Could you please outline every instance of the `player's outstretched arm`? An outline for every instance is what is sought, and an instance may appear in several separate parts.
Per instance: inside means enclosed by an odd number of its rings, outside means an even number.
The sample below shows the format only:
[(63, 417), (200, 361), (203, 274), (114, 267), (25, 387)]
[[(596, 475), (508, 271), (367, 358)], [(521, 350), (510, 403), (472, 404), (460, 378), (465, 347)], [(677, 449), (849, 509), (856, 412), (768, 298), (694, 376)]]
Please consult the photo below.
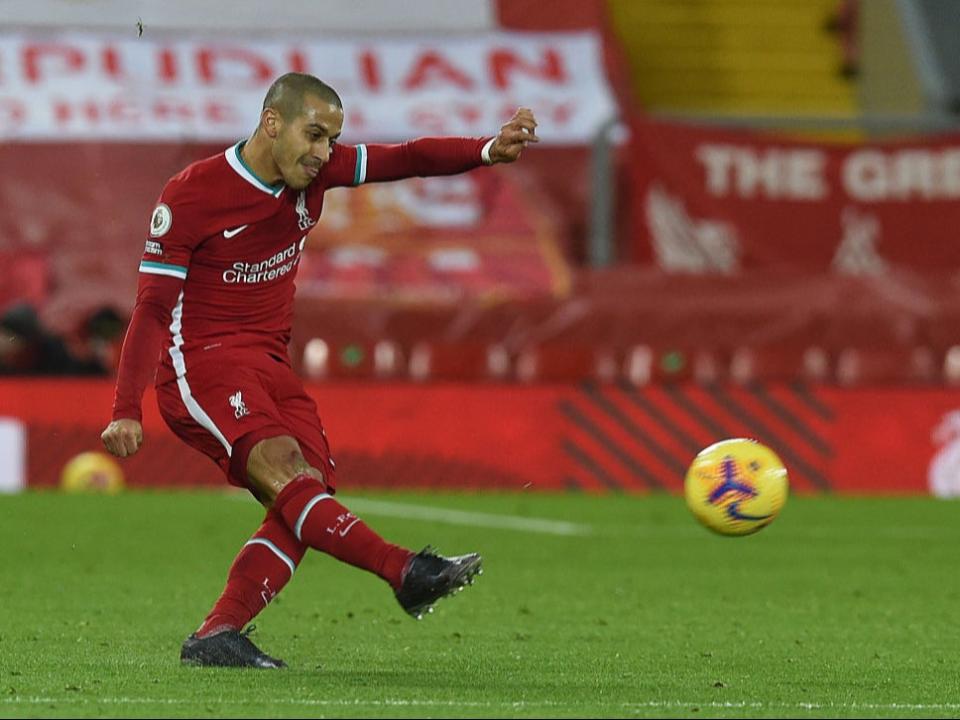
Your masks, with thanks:
[(365, 183), (391, 181), (414, 177), (444, 176), (462, 173), (484, 165), (517, 161), (527, 144), (539, 142), (536, 132), (537, 123), (532, 110), (521, 107), (508, 122), (503, 125), (495, 137), (472, 138), (464, 137), (426, 137), (395, 145), (378, 144), (337, 147), (325, 171), (327, 181), (324, 187), (353, 186)]

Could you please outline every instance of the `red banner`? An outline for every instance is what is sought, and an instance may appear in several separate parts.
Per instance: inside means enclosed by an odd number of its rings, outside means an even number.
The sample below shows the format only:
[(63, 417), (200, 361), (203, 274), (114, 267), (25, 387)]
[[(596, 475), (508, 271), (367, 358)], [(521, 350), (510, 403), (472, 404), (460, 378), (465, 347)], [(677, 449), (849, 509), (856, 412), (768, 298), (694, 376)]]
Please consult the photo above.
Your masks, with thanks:
[[(725, 437), (751, 436), (775, 449), (788, 467), (793, 493), (817, 492), (960, 495), (960, 389), (903, 390), (814, 388), (782, 384), (756, 387), (667, 385), (638, 389), (616, 386), (567, 386), (344, 384), (310, 386), (328, 431), (342, 487), (435, 487), (476, 490), (680, 491), (686, 467), (700, 448)], [(99, 448), (99, 432), (109, 414), (112, 384), (93, 381), (4, 381), (0, 383), (0, 415), (21, 419), (27, 430), (27, 483), (36, 487), (57, 484), (63, 464), (79, 452)], [(144, 402), (145, 445), (138, 454), (121, 462), (129, 485), (136, 486), (225, 485), (214, 464), (176, 439), (160, 421), (151, 390)]]
[(954, 135), (924, 140), (870, 144), (827, 144), (795, 141), (753, 131), (735, 131), (638, 119), (633, 124), (632, 158), (634, 223), (640, 259), (671, 272), (732, 273), (742, 269), (832, 270), (850, 274), (879, 274), (895, 267), (954, 273), (960, 269), (960, 246), (954, 237), (960, 216), (960, 138)]

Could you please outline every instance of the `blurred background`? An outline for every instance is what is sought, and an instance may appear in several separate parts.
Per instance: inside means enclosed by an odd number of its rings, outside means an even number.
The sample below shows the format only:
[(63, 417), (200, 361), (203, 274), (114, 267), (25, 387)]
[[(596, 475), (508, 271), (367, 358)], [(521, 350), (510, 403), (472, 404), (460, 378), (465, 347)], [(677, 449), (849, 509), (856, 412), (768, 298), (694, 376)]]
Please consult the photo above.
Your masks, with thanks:
[[(517, 163), (451, 178), (421, 179), (330, 192), (299, 269), (292, 358), (318, 402), (346, 486), (618, 492), (680, 491), (686, 466), (700, 448), (724, 437), (751, 436), (773, 447), (788, 465), (795, 492), (960, 493), (960, 189), (960, 4), (944, 0), (411, 0), (291, 1), (272, 7), (246, 0), (175, 2), (4, 0), (0, 13), (0, 489), (56, 485), (67, 460), (97, 447), (109, 415), (119, 350), (133, 304), (149, 215), (166, 180), (186, 165), (250, 135), (271, 80), (290, 70), (314, 73), (340, 91), (345, 107), (344, 142), (398, 142), (422, 135), (493, 135), (519, 105), (535, 110), (542, 140)], [(216, 466), (175, 439), (158, 418), (152, 389), (144, 399), (146, 445), (122, 466), (130, 486), (220, 485)]]

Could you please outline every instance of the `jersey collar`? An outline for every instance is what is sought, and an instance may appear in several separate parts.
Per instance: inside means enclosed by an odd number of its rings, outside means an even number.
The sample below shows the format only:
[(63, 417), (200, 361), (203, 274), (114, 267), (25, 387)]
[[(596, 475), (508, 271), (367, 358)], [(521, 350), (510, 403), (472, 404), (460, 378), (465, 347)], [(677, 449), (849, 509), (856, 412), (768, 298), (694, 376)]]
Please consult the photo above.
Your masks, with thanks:
[(246, 141), (242, 140), (225, 151), (225, 156), (228, 163), (242, 178), (260, 190), (275, 197), (279, 197), (286, 185), (282, 182), (272, 186), (267, 184), (258, 177), (242, 159), (241, 150)]

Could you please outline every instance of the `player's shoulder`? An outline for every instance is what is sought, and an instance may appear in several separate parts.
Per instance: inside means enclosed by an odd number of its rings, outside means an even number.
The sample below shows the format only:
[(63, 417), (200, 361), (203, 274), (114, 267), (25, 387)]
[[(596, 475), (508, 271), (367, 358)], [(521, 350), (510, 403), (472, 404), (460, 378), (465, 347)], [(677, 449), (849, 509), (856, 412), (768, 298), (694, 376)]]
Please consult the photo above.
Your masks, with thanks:
[(172, 228), (178, 236), (198, 238), (207, 235), (217, 216), (229, 203), (227, 197), (228, 190), (227, 175), (230, 169), (222, 152), (192, 163), (167, 181), (155, 206), (151, 220), (151, 235), (158, 238)]
[(338, 143), (335, 147), (327, 164), (324, 169), (345, 169), (352, 170), (356, 163), (358, 157), (358, 153), (366, 154), (366, 145), (350, 145)]
[(162, 194), (166, 202), (188, 203), (204, 198), (209, 199), (212, 189), (219, 187), (233, 174), (223, 150), (213, 155), (193, 162), (168, 180)]
[[(358, 180), (361, 163), (358, 163), (358, 154), (362, 148), (365, 157), (365, 146), (351, 145), (346, 145), (338, 143), (335, 147), (328, 162), (322, 167), (318, 176), (309, 186), (310, 194), (321, 194), (332, 187), (351, 186), (359, 184)], [(365, 158), (362, 169), (365, 174)]]

